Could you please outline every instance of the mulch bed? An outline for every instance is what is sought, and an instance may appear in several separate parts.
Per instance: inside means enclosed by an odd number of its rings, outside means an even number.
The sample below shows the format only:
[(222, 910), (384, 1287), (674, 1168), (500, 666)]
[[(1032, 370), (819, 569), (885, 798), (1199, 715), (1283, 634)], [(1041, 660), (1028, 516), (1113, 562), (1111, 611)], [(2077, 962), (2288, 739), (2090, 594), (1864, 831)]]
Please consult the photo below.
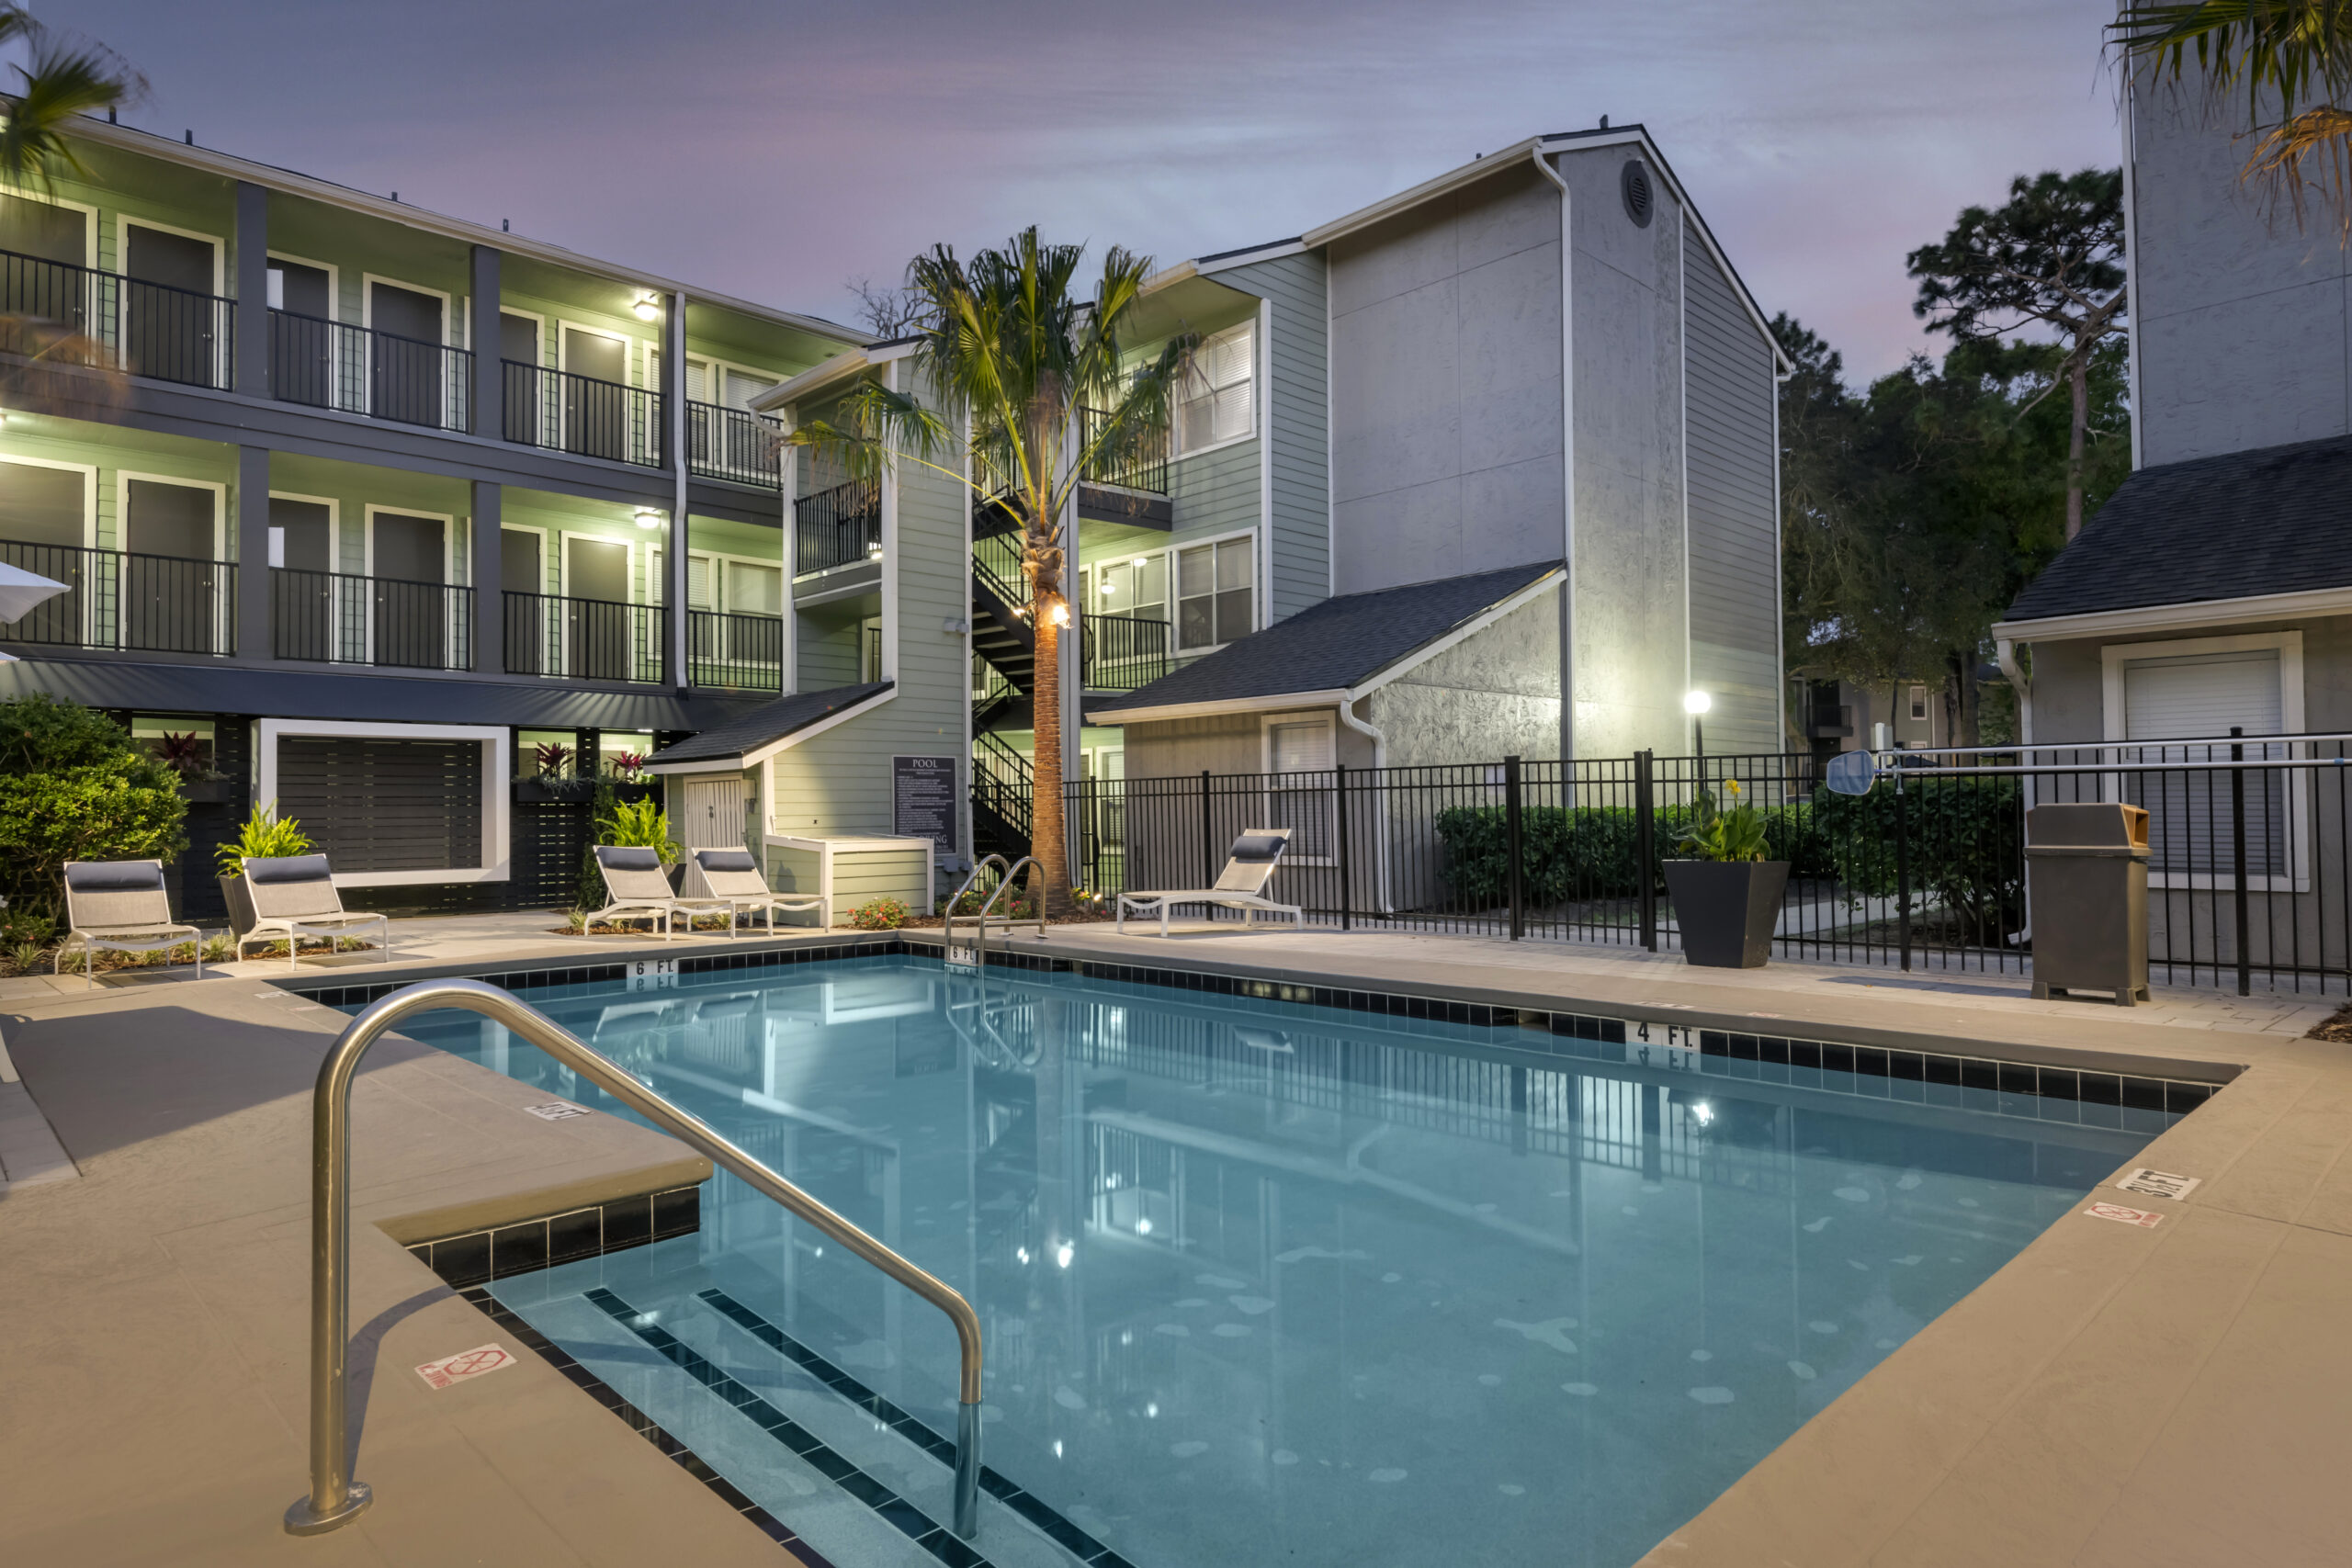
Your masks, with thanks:
[(2338, 1043), (2352, 1043), (2352, 1003), (2348, 1003), (2329, 1018), (2317, 1024), (2309, 1031), (2306, 1037)]

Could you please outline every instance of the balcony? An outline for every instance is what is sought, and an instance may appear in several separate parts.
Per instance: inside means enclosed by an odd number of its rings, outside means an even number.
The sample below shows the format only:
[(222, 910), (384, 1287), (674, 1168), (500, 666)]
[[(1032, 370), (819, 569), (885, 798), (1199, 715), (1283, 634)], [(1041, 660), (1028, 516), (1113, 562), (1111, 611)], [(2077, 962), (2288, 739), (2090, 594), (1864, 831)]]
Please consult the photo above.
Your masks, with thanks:
[(690, 678), (695, 686), (780, 693), (785, 621), (776, 615), (690, 610), (688, 623)]
[(66, 585), (67, 591), (47, 600), (13, 623), (0, 624), (0, 640), (42, 647), (224, 656), (234, 652), (236, 567), (234, 563), (17, 541), (0, 541), (0, 561)]
[(503, 637), (505, 667), (508, 673), (657, 684), (662, 680), (668, 622), (666, 607), (508, 591), (503, 593)]
[(1852, 705), (1817, 704), (1803, 709), (1804, 732), (1809, 737), (1843, 737), (1854, 734)]
[(793, 504), (796, 547), (795, 574), (807, 575), (867, 558), (878, 558), (881, 547), (881, 517), (879, 486), (873, 481), (853, 480), (796, 500)]
[(696, 477), (774, 489), (780, 481), (779, 446), (782, 433), (779, 425), (743, 410), (689, 400), (686, 406), (689, 474)]
[(666, 466), (662, 393), (511, 360), (503, 360), (503, 435), (508, 442), (655, 468)]
[(0, 250), (0, 312), (53, 323), (102, 343), (133, 376), (218, 389), (228, 389), (234, 382), (234, 300), (16, 253)]
[[(1085, 482), (1165, 496), (1168, 492), (1168, 431), (1164, 423), (1138, 433), (1124, 450), (1105, 450), (1090, 460), (1082, 476)], [(1083, 440), (1091, 446), (1109, 422), (1108, 411), (1083, 407)]]
[(1170, 672), (1170, 626), (1165, 621), (1124, 615), (1087, 615), (1082, 616), (1081, 683), (1084, 690), (1095, 692), (1131, 692)]
[(471, 351), (280, 310), (269, 311), (270, 386), (276, 400), (440, 430), (463, 432), (469, 427)]
[(474, 590), (468, 586), (274, 567), (270, 573), (273, 657), (279, 659), (401, 668), (461, 670), (472, 667), (471, 636)]

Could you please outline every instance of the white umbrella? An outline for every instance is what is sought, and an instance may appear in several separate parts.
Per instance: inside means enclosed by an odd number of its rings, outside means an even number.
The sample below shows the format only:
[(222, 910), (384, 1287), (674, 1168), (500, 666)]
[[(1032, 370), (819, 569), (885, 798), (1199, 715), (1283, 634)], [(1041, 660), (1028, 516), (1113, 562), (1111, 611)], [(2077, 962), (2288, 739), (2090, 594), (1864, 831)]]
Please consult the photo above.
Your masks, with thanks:
[(14, 622), (45, 601), (67, 590), (67, 585), (10, 565), (0, 564), (0, 622)]

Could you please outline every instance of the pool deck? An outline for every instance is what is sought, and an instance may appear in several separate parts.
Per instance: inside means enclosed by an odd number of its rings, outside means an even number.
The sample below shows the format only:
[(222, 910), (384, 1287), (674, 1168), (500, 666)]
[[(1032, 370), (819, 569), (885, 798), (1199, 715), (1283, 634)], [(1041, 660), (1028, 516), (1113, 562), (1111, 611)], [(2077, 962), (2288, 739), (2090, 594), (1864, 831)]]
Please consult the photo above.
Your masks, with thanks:
[[(277, 987), (728, 951), (728, 939), (563, 938), (535, 913), (396, 922), (397, 959), (251, 960), (203, 983), (164, 975), (0, 980), (20, 1102), (0, 1102), (0, 1163), (40, 1122), (72, 1169), (0, 1189), (0, 1341), (10, 1420), (0, 1424), (0, 1560), (33, 1562), (786, 1562), (780, 1550), (614, 1420), (585, 1420), (585, 1395), (537, 1361), (434, 1393), (407, 1368), (499, 1336), (378, 1227), (433, 1210), (514, 1215), (693, 1177), (694, 1158), (667, 1139), (603, 1116), (547, 1124), (521, 1112), (536, 1092), (457, 1059), (388, 1040), (357, 1089), (353, 1322), (367, 1367), (359, 1471), (379, 1500), (354, 1527), (308, 1542), (284, 1536), (277, 1520), (303, 1485), (308, 1083), (341, 1017)], [(2228, 1089), (2152, 1145), (2141, 1162), (2202, 1179), (2186, 1201), (2098, 1194), (2163, 1216), (2153, 1230), (2073, 1213), (1885, 1361), (1645, 1560), (1649, 1564), (2312, 1564), (2342, 1562), (2340, 1478), (2352, 1464), (2352, 1342), (2340, 1330), (2352, 1280), (2352, 1048), (2301, 1038), (2335, 999), (2165, 988), (2140, 1010), (2031, 1000), (2017, 978), (1784, 964), (1751, 972), (1693, 972), (1676, 956), (1491, 938), (1182, 926), (1168, 941), (1096, 925), (1012, 938), (1012, 947), (1046, 956), (1492, 1001), (2227, 1081)], [(733, 943), (737, 950), (858, 940), (837, 932)]]

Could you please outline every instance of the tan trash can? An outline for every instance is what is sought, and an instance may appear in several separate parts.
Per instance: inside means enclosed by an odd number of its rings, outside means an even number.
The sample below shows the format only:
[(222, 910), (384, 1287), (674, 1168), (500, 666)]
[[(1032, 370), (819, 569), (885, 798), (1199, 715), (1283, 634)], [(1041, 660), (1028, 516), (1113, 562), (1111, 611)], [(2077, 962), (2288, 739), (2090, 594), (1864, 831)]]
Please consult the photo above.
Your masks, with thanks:
[(2078, 991), (2107, 992), (2117, 1005), (2129, 1007), (2148, 999), (2148, 811), (2120, 802), (2040, 805), (2028, 811), (2026, 853), (2033, 935), (2033, 997), (2067, 997)]

